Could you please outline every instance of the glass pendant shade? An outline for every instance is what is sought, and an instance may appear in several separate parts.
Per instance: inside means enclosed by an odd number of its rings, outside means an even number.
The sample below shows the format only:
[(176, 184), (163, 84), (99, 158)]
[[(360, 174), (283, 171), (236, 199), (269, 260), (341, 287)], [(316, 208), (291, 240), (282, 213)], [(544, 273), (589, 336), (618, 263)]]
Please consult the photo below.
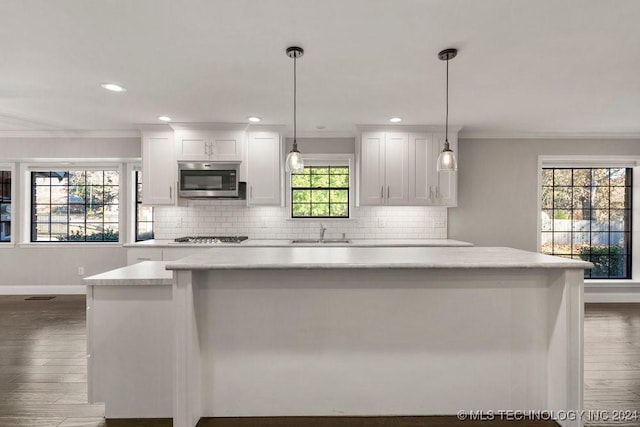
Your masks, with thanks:
[(295, 173), (302, 172), (304, 168), (304, 164), (303, 159), (301, 153), (297, 149), (293, 148), (288, 154), (286, 160), (285, 167), (285, 171)]
[(453, 151), (449, 148), (449, 144), (446, 142), (445, 147), (439, 155), (437, 162), (437, 172), (444, 171), (457, 171), (457, 164), (455, 156)]

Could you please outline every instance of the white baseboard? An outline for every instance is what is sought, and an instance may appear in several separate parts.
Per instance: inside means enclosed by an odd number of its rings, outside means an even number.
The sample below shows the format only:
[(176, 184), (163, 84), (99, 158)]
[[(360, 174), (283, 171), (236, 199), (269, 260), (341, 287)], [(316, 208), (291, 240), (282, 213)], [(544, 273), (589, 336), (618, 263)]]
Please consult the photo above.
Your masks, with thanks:
[(630, 292), (621, 293), (615, 292), (609, 292), (607, 293), (603, 292), (591, 293), (585, 292), (584, 297), (585, 303), (640, 303), (640, 293)]
[(599, 283), (595, 283), (592, 281), (585, 284), (584, 297), (584, 301), (588, 303), (640, 303), (640, 284), (635, 282), (622, 283), (611, 281), (603, 281)]
[(86, 294), (86, 287), (83, 285), (25, 285), (0, 285), (0, 295), (82, 295)]

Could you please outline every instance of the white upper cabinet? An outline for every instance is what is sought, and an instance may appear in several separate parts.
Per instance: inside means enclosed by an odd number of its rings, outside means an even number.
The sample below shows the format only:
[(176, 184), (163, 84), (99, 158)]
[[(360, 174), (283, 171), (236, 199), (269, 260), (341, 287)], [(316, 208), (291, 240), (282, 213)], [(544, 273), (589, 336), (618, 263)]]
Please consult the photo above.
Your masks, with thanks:
[(359, 193), (361, 205), (380, 205), (384, 204), (384, 162), (385, 132), (374, 132), (372, 133), (362, 133), (361, 140), (360, 172), (361, 170)]
[[(410, 145), (409, 199), (411, 205), (452, 206), (457, 206), (457, 173), (448, 171), (437, 172), (436, 163), (440, 152), (444, 146), (445, 133), (409, 133)], [(451, 133), (449, 137), (450, 146), (457, 156), (457, 135)]]
[(266, 205), (277, 206), (281, 206), (281, 178), (282, 174), (281, 169), (281, 145), (280, 134), (277, 132), (248, 132), (247, 159), (247, 173), (248, 177), (247, 188), (247, 193), (248, 205), (253, 206)]
[(390, 205), (407, 205), (409, 201), (408, 191), (409, 175), (409, 141), (407, 133), (386, 133), (384, 154), (385, 166), (385, 204)]
[[(361, 205), (394, 205), (409, 206), (413, 205), (436, 206), (457, 206), (457, 172), (437, 172), (436, 165), (438, 156), (444, 145), (444, 133), (436, 132), (366, 132), (361, 133), (359, 162), (360, 168), (359, 200)], [(449, 142), (457, 157), (457, 133), (454, 131), (449, 134)]]
[(409, 201), (409, 161), (408, 152), (409, 146), (408, 133), (363, 132), (361, 136), (360, 179), (360, 205), (407, 205)]
[(176, 181), (177, 167), (175, 154), (174, 135), (173, 131), (168, 130), (166, 131), (142, 131), (142, 183), (143, 187), (142, 196), (142, 203), (146, 205), (171, 205), (175, 204), (176, 198)]
[(241, 161), (242, 159), (245, 132), (241, 131), (222, 131), (200, 130), (182, 130), (176, 130), (176, 142), (177, 160), (184, 161), (212, 160), (213, 161)]

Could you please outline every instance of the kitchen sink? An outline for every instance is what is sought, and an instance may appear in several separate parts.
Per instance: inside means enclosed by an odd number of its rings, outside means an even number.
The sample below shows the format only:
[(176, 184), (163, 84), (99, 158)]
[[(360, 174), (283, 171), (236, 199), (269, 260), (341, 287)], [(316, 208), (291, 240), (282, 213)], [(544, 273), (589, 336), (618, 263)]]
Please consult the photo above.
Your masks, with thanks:
[(291, 240), (291, 244), (350, 244), (351, 242), (350, 240), (346, 239), (326, 239), (322, 241), (317, 239), (294, 239), (296, 240)]

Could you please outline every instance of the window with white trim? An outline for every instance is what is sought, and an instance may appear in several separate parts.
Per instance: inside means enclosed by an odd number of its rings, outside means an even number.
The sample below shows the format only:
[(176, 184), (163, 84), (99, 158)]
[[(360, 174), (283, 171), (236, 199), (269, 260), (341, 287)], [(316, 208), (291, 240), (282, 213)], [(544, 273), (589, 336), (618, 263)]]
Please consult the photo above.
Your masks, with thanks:
[(119, 242), (120, 186), (120, 175), (117, 169), (94, 170), (89, 168), (73, 170), (31, 170), (31, 242)]
[(154, 212), (152, 206), (147, 206), (142, 204), (142, 172), (139, 170), (134, 171), (135, 181), (135, 241), (140, 241), (149, 240), (154, 238), (154, 218), (153, 216)]
[(0, 168), (0, 243), (11, 242), (12, 206), (12, 171), (4, 168)]
[(632, 251), (632, 167), (566, 167), (542, 167), (541, 232), (540, 248), (542, 253), (589, 261), (595, 265), (594, 269), (585, 271), (585, 278), (596, 279), (632, 279)]
[(352, 196), (352, 176), (351, 169), (352, 159), (343, 155), (314, 155), (310, 158), (305, 157), (305, 169), (299, 173), (292, 173), (290, 177), (290, 213), (292, 219), (348, 219), (350, 216)]

